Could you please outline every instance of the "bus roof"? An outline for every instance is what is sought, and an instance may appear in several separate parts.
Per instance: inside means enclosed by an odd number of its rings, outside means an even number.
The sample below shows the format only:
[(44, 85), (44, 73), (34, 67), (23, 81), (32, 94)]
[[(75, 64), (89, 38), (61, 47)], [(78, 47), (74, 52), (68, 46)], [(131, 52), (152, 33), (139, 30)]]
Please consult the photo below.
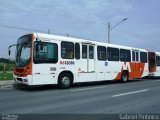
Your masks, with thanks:
[(146, 52), (148, 51), (145, 49), (131, 47), (119, 45), (112, 44), (103, 42), (99, 42), (85, 39), (70, 37), (69, 35), (69, 37), (54, 35), (48, 34), (38, 33), (34, 33), (34, 35), (40, 39), (42, 39), (42, 41), (44, 40), (49, 41), (47, 40), (51, 41), (54, 40), (61, 41), (76, 42), (80, 43), (84, 43), (88, 44), (88, 43), (97, 45), (104, 46), (119, 48), (128, 49), (138, 50)]

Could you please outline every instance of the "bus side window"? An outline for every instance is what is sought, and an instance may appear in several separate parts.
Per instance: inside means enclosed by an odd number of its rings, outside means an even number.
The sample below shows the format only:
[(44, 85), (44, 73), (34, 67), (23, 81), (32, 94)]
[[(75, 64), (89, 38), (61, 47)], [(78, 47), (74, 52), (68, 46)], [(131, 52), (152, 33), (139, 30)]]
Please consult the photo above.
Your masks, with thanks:
[(89, 59), (94, 59), (94, 47), (93, 46), (89, 46)]
[(106, 47), (102, 46), (98, 46), (97, 49), (97, 54), (98, 60), (102, 61), (106, 61), (107, 58), (106, 53)]
[(136, 51), (136, 61), (139, 62), (139, 53), (140, 52)]
[(125, 62), (130, 62), (131, 60), (131, 54), (130, 50), (122, 49), (120, 49), (120, 61)]
[(140, 61), (143, 63), (147, 63), (148, 59), (147, 61), (147, 53), (145, 52), (140, 52)]
[(132, 61), (135, 61), (135, 51), (132, 51)]
[(78, 59), (76, 60), (80, 59), (80, 44), (79, 43), (75, 43), (75, 59)]
[(64, 59), (74, 59), (74, 44), (71, 42), (61, 42), (61, 58)]
[(160, 56), (156, 56), (156, 65), (159, 66), (160, 66)]
[(34, 55), (33, 61), (35, 64), (48, 63), (57, 63), (58, 59), (58, 45), (55, 43), (42, 42), (36, 41), (34, 44), (34, 50), (33, 57)]
[(119, 49), (118, 48), (114, 48), (108, 47), (107, 50), (107, 55), (108, 61), (119, 61)]
[(87, 45), (82, 45), (82, 57), (83, 59), (87, 59)]

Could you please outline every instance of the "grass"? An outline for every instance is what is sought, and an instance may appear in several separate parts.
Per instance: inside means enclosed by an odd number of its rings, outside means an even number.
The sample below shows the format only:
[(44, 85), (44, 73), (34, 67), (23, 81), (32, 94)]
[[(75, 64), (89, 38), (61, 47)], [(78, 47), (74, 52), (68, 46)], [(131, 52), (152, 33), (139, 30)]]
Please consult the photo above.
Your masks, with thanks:
[(5, 80), (13, 80), (13, 73), (11, 72), (1, 72), (0, 75), (0, 81)]

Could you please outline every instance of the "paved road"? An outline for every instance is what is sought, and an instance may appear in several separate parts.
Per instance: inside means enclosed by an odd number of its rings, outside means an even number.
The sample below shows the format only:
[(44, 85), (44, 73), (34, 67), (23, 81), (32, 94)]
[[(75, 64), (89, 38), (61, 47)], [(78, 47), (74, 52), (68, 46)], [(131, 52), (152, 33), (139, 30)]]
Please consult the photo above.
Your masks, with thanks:
[(45, 86), (33, 88), (26, 87), (22, 88), (8, 88), (0, 89), (0, 112), (3, 113), (58, 113), (73, 114), (71, 113), (86, 114), (90, 113), (96, 114), (125, 113), (160, 113), (160, 79), (156, 79), (152, 80), (136, 80), (122, 84), (123, 83), (107, 82), (90, 84), (76, 85), (70, 89), (61, 90), (56, 87), (50, 86)]

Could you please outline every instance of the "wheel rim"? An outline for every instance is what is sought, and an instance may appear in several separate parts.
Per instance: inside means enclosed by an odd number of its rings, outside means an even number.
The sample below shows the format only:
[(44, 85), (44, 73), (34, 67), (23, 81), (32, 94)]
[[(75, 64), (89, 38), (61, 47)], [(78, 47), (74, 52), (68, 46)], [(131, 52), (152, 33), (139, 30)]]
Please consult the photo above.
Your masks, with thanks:
[(65, 76), (65, 77), (62, 78), (62, 84), (66, 86), (69, 86), (70, 84), (70, 79), (69, 78)]
[(125, 74), (123, 74), (122, 79), (123, 77), (123, 81), (127, 81), (127, 75)]

